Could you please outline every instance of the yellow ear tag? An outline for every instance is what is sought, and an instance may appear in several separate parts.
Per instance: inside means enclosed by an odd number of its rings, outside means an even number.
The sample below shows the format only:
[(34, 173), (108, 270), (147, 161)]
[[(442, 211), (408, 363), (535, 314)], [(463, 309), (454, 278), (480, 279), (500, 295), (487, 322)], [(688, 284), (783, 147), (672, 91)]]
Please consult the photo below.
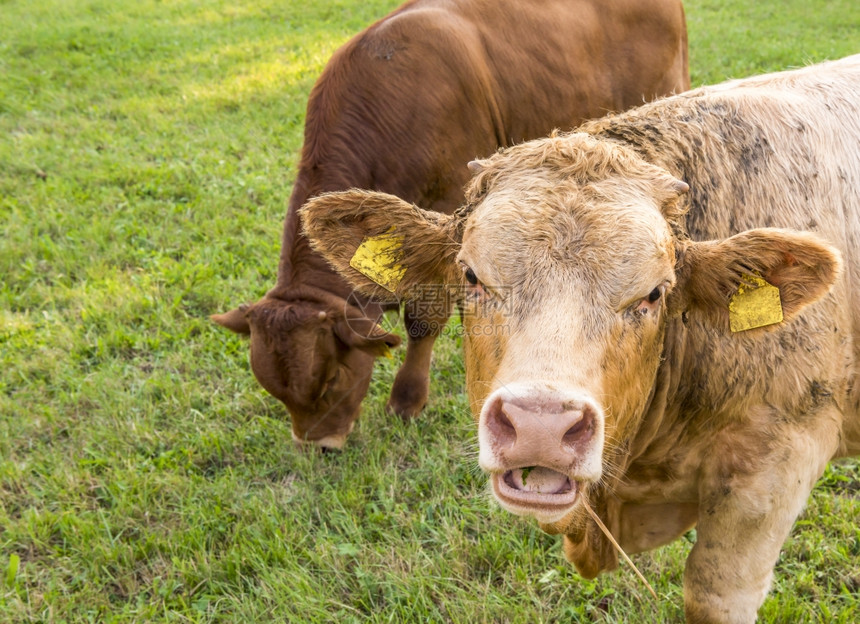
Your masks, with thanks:
[(385, 350), (382, 356), (388, 359), (393, 359), (393, 354), (390, 348), (386, 345)]
[(403, 256), (401, 249), (403, 238), (391, 235), (394, 229), (392, 226), (385, 234), (365, 238), (361, 243), (350, 261), (350, 266), (390, 292), (394, 292), (401, 280), (407, 269), (400, 264)]
[(739, 332), (783, 322), (783, 314), (779, 290), (759, 276), (746, 274), (744, 278), (748, 283), (741, 284), (729, 302), (730, 326), (732, 332)]

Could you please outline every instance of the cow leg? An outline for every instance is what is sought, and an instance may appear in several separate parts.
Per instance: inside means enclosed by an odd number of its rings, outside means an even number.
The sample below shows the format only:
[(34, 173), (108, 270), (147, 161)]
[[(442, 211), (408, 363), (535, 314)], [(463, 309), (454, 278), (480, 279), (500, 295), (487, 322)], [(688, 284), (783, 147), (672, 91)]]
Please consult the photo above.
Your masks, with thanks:
[[(686, 617), (689, 623), (752, 623), (770, 587), (775, 563), (794, 522), (804, 506), (813, 487), (838, 445), (840, 413), (834, 406), (820, 411), (813, 416), (803, 416), (814, 428), (790, 427), (777, 432), (767, 443), (760, 446), (760, 457), (750, 459), (748, 440), (756, 438), (754, 434), (732, 440), (725, 435), (714, 444), (714, 458), (705, 468), (699, 508), (698, 539), (687, 560), (684, 583)], [(742, 464), (755, 467), (753, 471), (745, 471)]]
[(386, 409), (406, 419), (417, 416), (425, 406), (429, 395), (429, 372), (434, 342), (446, 325), (450, 312), (450, 307), (443, 302), (414, 301), (404, 305), (404, 321), (408, 336), (405, 361), (396, 375)]

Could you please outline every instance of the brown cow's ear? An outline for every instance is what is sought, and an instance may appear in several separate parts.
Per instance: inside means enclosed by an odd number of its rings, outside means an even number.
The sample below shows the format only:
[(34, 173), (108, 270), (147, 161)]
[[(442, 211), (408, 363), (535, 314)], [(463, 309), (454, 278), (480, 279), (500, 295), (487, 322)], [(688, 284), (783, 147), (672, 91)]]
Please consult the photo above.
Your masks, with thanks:
[(246, 317), (247, 305), (243, 305), (228, 312), (221, 314), (210, 315), (210, 319), (216, 323), (236, 333), (247, 335), (250, 334), (250, 327)]
[(387, 355), (388, 349), (401, 345), (401, 338), (395, 334), (387, 332), (369, 318), (361, 319), (340, 319), (336, 321), (333, 328), (335, 334), (343, 343), (349, 347), (363, 350), (377, 357)]
[(742, 284), (750, 284), (752, 276), (758, 276), (778, 288), (784, 320), (789, 321), (805, 307), (826, 295), (840, 274), (842, 265), (840, 252), (814, 234), (780, 229), (763, 228), (744, 232), (724, 240), (690, 243), (679, 250), (678, 281), (687, 305), (704, 311), (727, 326), (729, 318), (729, 303)]
[(443, 284), (458, 278), (455, 260), (460, 244), (457, 237), (454, 217), (423, 210), (394, 196), (371, 191), (352, 190), (321, 195), (311, 200), (301, 209), (304, 231), (312, 246), (350, 283), (359, 291), (380, 301), (394, 301), (411, 298), (424, 285)]

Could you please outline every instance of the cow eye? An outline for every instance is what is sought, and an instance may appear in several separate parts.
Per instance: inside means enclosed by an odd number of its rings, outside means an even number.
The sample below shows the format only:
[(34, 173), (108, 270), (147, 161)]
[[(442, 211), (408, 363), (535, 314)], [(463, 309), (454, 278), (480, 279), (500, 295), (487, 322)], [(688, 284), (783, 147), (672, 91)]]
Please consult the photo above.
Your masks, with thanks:
[(338, 366), (334, 372), (329, 374), (319, 390), (316, 400), (319, 400), (323, 398), (337, 381), (340, 374), (340, 370)]
[(460, 262), (463, 273), (468, 285), (463, 293), (467, 299), (474, 301), (487, 301), (492, 298), (482, 283), (478, 278), (475, 272), (467, 264)]
[(646, 316), (655, 313), (659, 307), (659, 302), (663, 295), (666, 286), (660, 285), (662, 286), (655, 287), (647, 296), (640, 300), (634, 309), (639, 315)]
[(464, 274), (467, 281), (470, 285), (474, 286), (478, 284), (478, 279), (476, 275), (472, 269), (468, 267), (464, 267)]

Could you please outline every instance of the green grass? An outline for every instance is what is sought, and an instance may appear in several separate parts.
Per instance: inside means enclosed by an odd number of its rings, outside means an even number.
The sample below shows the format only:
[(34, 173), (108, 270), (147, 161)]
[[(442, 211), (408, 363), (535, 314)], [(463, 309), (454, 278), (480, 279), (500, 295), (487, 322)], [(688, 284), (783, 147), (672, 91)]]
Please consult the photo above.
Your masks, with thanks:
[[(396, 0), (117, 1), (0, 0), (0, 558), (0, 622), (546, 622), (569, 621), (648, 622), (682, 620), (682, 561), (690, 545), (686, 540), (634, 559), (661, 596), (656, 605), (628, 569), (586, 582), (563, 560), (559, 540), (495, 508), (476, 464), (476, 442), (463, 391), (463, 371), (456, 339), (441, 340), (435, 356), (430, 408), (410, 426), (385, 416), (382, 409), (397, 361), (380, 361), (362, 418), (344, 453), (334, 456), (300, 453), (292, 445), (283, 407), (259, 388), (249, 371), (246, 342), (211, 325), (206, 316), (262, 295), (274, 282), (283, 214), (295, 172), (307, 93), (330, 54), (353, 33), (396, 6)], [(687, 1), (694, 85), (860, 52), (860, 7), (855, 0), (763, 2)], [(853, 622), (860, 603), (860, 466), (851, 462), (830, 469), (785, 547), (761, 620), (771, 622)]]

